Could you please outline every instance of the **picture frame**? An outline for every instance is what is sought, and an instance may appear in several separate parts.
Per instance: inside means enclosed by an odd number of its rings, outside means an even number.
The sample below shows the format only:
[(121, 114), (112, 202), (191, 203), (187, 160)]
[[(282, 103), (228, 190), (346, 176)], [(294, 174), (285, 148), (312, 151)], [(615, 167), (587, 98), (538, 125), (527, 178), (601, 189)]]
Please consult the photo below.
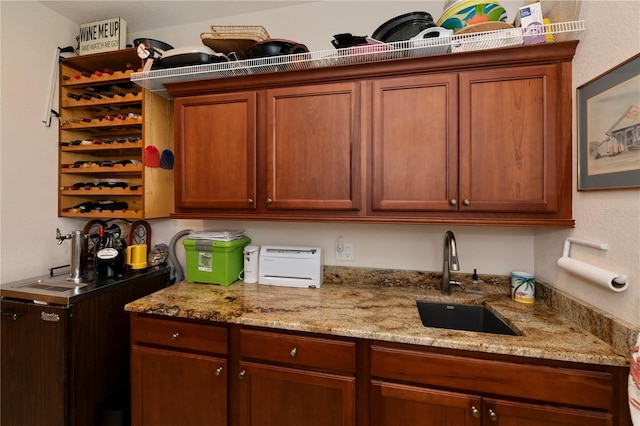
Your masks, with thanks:
[(640, 53), (625, 61), (577, 88), (578, 167), (578, 191), (635, 188), (640, 188)]

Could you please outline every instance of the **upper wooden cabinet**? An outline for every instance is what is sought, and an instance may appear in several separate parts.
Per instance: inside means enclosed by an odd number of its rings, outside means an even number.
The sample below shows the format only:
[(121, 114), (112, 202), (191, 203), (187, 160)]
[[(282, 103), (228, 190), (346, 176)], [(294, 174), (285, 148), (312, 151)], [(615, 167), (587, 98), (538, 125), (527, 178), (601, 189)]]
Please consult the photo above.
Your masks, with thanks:
[(176, 209), (200, 208), (205, 209), (222, 209), (253, 210), (256, 206), (256, 92), (239, 92), (238, 93), (182, 98), (175, 100), (175, 121), (177, 137), (181, 142), (177, 145), (176, 158)]
[(561, 172), (564, 160), (558, 120), (561, 115), (560, 95), (562, 88), (559, 83), (562, 71), (557, 64), (546, 65), (474, 71), (460, 73), (460, 171), (459, 202), (460, 210), (467, 211), (542, 213), (555, 213), (559, 211), (561, 202), (560, 197), (564, 185)]
[(373, 110), (371, 160), (371, 207), (374, 214), (378, 212), (444, 212), (453, 210), (449, 201), (458, 198), (458, 89), (457, 74), (451, 73), (380, 79), (372, 82), (373, 90), (372, 106)]
[[(175, 101), (176, 132), (178, 140), (176, 206), (178, 212), (206, 212), (225, 211), (236, 215), (296, 210), (305, 211), (358, 210), (360, 202), (360, 174), (359, 83), (337, 83), (331, 84), (281, 88), (263, 91), (237, 92), (180, 98)], [(258, 101), (262, 106), (258, 112)]]
[(266, 204), (269, 209), (350, 210), (359, 208), (360, 168), (359, 83), (350, 82), (274, 89), (266, 91)]
[(263, 220), (345, 221), (480, 224), (516, 226), (572, 226), (571, 107), (571, 63), (578, 41), (329, 67), (167, 84), (168, 93), (176, 99), (176, 141), (178, 149), (176, 217)]

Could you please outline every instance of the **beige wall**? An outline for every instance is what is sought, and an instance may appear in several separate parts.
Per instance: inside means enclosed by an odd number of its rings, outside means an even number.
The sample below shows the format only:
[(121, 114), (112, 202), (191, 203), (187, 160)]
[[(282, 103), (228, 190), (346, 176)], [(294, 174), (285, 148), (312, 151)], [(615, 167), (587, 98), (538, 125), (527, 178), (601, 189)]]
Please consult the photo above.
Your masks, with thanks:
[[(535, 270), (538, 277), (619, 318), (623, 318), (636, 325), (640, 325), (640, 190), (577, 191), (577, 131), (574, 98), (574, 141), (573, 207), (576, 229), (561, 231), (537, 230), (534, 237)], [(640, 1), (582, 1), (582, 19), (586, 21), (587, 30), (583, 34), (573, 62), (573, 85), (577, 88), (640, 52)], [(555, 261), (561, 255), (564, 238), (570, 236), (609, 244), (609, 250), (603, 251), (577, 246), (572, 248), (571, 256), (597, 266), (629, 276), (629, 290), (615, 294), (571, 276), (557, 267)]]
[[(576, 230), (557, 230), (517, 228), (408, 225), (330, 224), (178, 221), (169, 219), (152, 221), (155, 243), (168, 242), (177, 230), (245, 227), (256, 244), (299, 244), (320, 246), (325, 249), (325, 264), (439, 271), (442, 263), (442, 237), (447, 228), (454, 231), (458, 241), (462, 270), (470, 273), (475, 267), (479, 273), (506, 274), (511, 270), (531, 270), (544, 280), (559, 286), (621, 319), (640, 324), (638, 257), (638, 208), (639, 194), (637, 190), (574, 195), (574, 214), (578, 223)], [(73, 44), (78, 26), (37, 4), (0, 2), (1, 36), (1, 166), (0, 280), (8, 281), (45, 273), (48, 267), (68, 262), (69, 250), (67, 243), (57, 247), (54, 238), (56, 226), (66, 233), (81, 228), (83, 221), (56, 218), (56, 154), (57, 132), (41, 124), (49, 89), (52, 61), (56, 46)], [(330, 42), (333, 34), (344, 32), (370, 36), (377, 27), (391, 17), (414, 10), (427, 10), (437, 19), (445, 1), (400, 2), (396, 1), (353, 2), (325, 1), (219, 20), (205, 19), (199, 23), (130, 34), (130, 39), (140, 36), (160, 39), (177, 47), (200, 44), (200, 34), (212, 24), (263, 24), (273, 37), (290, 38), (307, 44), (312, 51), (332, 49)], [(601, 25), (601, 17), (606, 15), (608, 5), (623, 8), (625, 16), (638, 16), (638, 2), (583, 2), (587, 28), (574, 63), (574, 80), (579, 84), (632, 55), (630, 44), (618, 42), (627, 39), (637, 41), (637, 26)], [(633, 288), (621, 295), (602, 292), (584, 283), (558, 273), (555, 263), (560, 254), (565, 236), (571, 234), (585, 238), (603, 239), (612, 246), (600, 266), (622, 270), (630, 275)], [(339, 262), (335, 260), (333, 247), (338, 235), (354, 245), (354, 262)], [(627, 237), (631, 232), (612, 231), (621, 214), (628, 214), (627, 227), (636, 227), (635, 239)], [(621, 208), (603, 233), (598, 224), (600, 218), (609, 214), (613, 205)], [(591, 37), (606, 31), (612, 43), (595, 45)], [(521, 2), (504, 1), (510, 17)], [(48, 37), (33, 37), (45, 30)]]

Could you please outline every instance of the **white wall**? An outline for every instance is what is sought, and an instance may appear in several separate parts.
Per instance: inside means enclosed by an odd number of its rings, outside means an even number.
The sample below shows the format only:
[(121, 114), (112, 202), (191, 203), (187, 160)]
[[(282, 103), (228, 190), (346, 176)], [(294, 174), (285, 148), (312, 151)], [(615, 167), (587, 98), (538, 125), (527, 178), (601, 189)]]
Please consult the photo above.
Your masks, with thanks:
[[(2, 89), (1, 174), (0, 281), (9, 281), (45, 273), (50, 266), (68, 262), (69, 250), (67, 243), (57, 247), (54, 237), (56, 226), (66, 233), (81, 228), (85, 221), (56, 218), (57, 195), (56, 162), (57, 132), (40, 124), (49, 88), (52, 58), (56, 47), (74, 44), (78, 26), (34, 3), (10, 3), (2, 1), (1, 5), (1, 84)], [(558, 275), (555, 265), (563, 237), (573, 231), (488, 227), (453, 227), (418, 225), (322, 224), (266, 222), (221, 222), (163, 220), (153, 220), (153, 243), (168, 242), (177, 231), (184, 229), (246, 228), (256, 244), (303, 244), (324, 247), (326, 264), (439, 271), (442, 263), (442, 236), (447, 229), (452, 229), (457, 237), (462, 270), (490, 274), (507, 274), (511, 270), (530, 270), (549, 283), (559, 279), (563, 288), (605, 309), (616, 317), (640, 324), (637, 286), (621, 297), (607, 293), (584, 297), (581, 284)], [(437, 19), (445, 1), (400, 2), (396, 1), (354, 2), (326, 1), (218, 20), (204, 18), (200, 23), (130, 34), (129, 38), (144, 37), (160, 39), (176, 46), (200, 45), (200, 32), (208, 31), (210, 24), (264, 25), (272, 37), (293, 39), (306, 44), (312, 50), (332, 49), (330, 41), (334, 33), (349, 32), (358, 35), (371, 35), (378, 26), (393, 16), (416, 10), (427, 10)], [(597, 51), (590, 48), (587, 40), (580, 45), (574, 68), (583, 63), (583, 57), (607, 57), (598, 65), (603, 70), (633, 54), (604, 46)], [(579, 223), (575, 231), (585, 231), (582, 237), (591, 238), (590, 231), (598, 225), (584, 226), (594, 219), (582, 215), (582, 210), (604, 211), (606, 199), (594, 204), (580, 194), (576, 198), (574, 214)], [(607, 232), (607, 241), (627, 265), (640, 256), (639, 246), (626, 247), (629, 252), (617, 251), (627, 238)], [(341, 235), (346, 242), (354, 242), (354, 262), (336, 262), (333, 255), (334, 240)], [(603, 7), (589, 3), (588, 8), (593, 24), (587, 21), (588, 32), (600, 32), (601, 18), (606, 15)], [(638, 198), (638, 191), (617, 192), (628, 212)], [(605, 27), (620, 41), (630, 31), (613, 24)], [(626, 10), (637, 10), (636, 1), (606, 3), (618, 6), (626, 3), (625, 15), (633, 15)], [(510, 17), (520, 1), (504, 1)], [(636, 284), (640, 279), (637, 266), (627, 269)], [(583, 72), (597, 74), (592, 64), (588, 62)], [(46, 31), (47, 37), (33, 36)], [(34, 56), (33, 51), (44, 53)], [(625, 304), (623, 298), (632, 300)]]
[[(640, 325), (640, 189), (597, 191), (577, 191), (577, 128), (574, 99), (573, 164), (573, 210), (576, 223), (575, 229), (563, 231), (538, 230), (535, 234), (535, 272), (538, 277), (600, 308), (636, 325)], [(587, 30), (583, 34), (573, 62), (573, 85), (577, 88), (640, 52), (640, 1), (587, 1), (582, 3), (582, 17), (586, 22)], [(568, 235), (609, 245), (609, 250), (603, 251), (573, 245), (570, 256), (609, 270), (628, 275), (630, 285), (627, 291), (615, 294), (583, 280), (574, 277), (559, 269), (555, 264), (562, 252), (564, 240)]]
[(57, 226), (65, 233), (81, 228), (84, 221), (62, 220), (57, 218), (57, 168), (58, 122), (54, 119), (50, 128), (42, 124), (47, 106), (57, 48), (72, 45), (79, 27), (37, 3), (0, 1), (0, 82), (1, 88), (0, 109), (1, 117), (0, 140), (1, 159), (0, 224), (0, 276), (3, 282), (46, 273), (49, 267), (69, 263), (69, 244), (57, 246), (55, 233)]

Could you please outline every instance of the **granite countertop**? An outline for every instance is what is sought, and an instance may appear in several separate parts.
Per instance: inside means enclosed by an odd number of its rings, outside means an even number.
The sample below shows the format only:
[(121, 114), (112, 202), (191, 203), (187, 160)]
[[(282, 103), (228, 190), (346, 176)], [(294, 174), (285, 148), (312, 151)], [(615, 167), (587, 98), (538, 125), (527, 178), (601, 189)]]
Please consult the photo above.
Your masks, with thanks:
[[(428, 277), (420, 277), (421, 284), (406, 282), (400, 284), (388, 279), (367, 280), (336, 280), (325, 271), (325, 281), (320, 289), (292, 288), (237, 282), (227, 287), (215, 285), (181, 282), (126, 305), (126, 311), (175, 317), (359, 338), (463, 350), (615, 366), (628, 366), (628, 356), (554, 311), (539, 299), (531, 305), (514, 302), (509, 296), (509, 287), (503, 283), (483, 283), (472, 290), (467, 283), (465, 292), (453, 287), (451, 296), (443, 296), (436, 285), (430, 285)], [(522, 335), (512, 336), (423, 327), (416, 306), (416, 300), (443, 301), (455, 303), (484, 304)]]

